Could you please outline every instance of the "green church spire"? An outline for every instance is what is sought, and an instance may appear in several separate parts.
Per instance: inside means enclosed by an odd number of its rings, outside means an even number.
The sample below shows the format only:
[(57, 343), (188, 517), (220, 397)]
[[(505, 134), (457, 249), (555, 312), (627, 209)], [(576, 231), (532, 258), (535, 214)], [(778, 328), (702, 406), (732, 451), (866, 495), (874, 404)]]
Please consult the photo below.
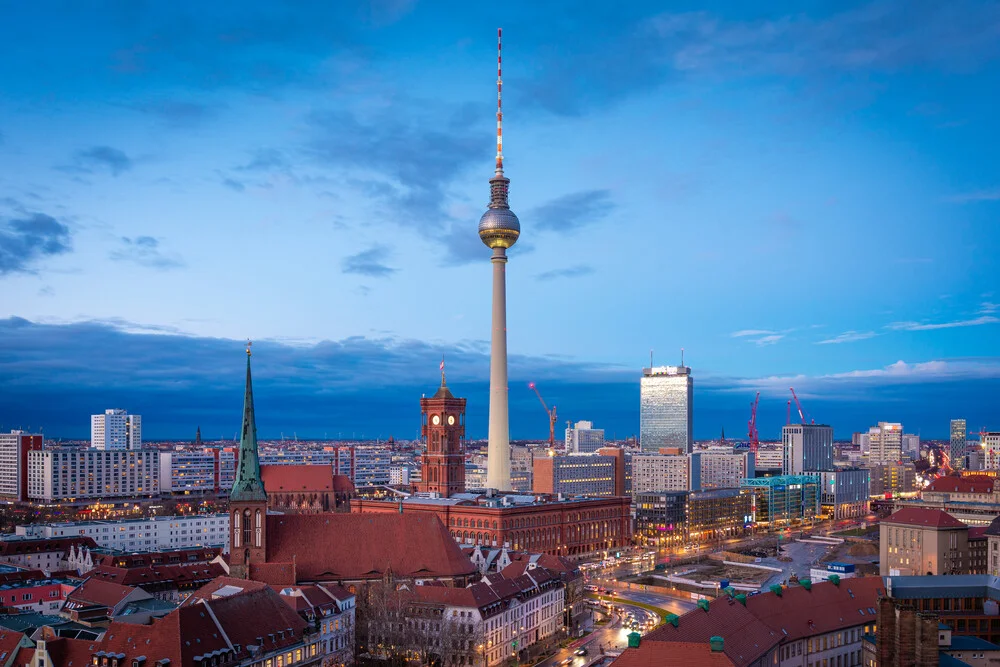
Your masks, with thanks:
[(230, 496), (230, 501), (267, 501), (266, 492), (261, 478), (253, 400), (250, 359), (251, 357), (250, 342), (248, 341), (246, 352), (247, 356), (246, 383), (243, 416), (243, 421), (235, 475), (235, 480)]

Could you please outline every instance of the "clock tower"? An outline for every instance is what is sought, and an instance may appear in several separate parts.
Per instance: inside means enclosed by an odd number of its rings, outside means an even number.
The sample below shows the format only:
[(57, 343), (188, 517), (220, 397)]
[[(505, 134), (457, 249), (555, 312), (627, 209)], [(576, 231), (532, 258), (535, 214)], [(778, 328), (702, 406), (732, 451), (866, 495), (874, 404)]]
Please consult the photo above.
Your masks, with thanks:
[(431, 398), (421, 398), (422, 426), (421, 435), (425, 438), (426, 450), (421, 459), (422, 476), (421, 481), (415, 485), (417, 492), (436, 493), (445, 498), (465, 491), (465, 463), (464, 448), (466, 399), (454, 397), (446, 385), (443, 360), (441, 366), (441, 386)]

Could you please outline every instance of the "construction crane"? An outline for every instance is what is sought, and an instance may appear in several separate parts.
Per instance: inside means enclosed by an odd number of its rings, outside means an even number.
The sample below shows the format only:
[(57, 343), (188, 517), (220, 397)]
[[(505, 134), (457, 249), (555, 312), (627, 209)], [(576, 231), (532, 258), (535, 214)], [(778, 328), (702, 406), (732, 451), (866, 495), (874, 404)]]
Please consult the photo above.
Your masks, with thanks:
[(756, 454), (759, 447), (759, 440), (758, 431), (756, 423), (757, 414), (757, 410), (759, 402), (760, 392), (756, 392), (755, 400), (751, 403), (751, 416), (748, 425), (748, 436), (750, 448), (750, 451)]
[[(794, 388), (790, 387), (791, 392), (802, 424), (805, 425), (807, 422), (803, 409), (799, 400), (795, 392)], [(811, 423), (816, 423), (813, 419)]]
[(556, 406), (554, 406), (550, 409), (537, 388), (535, 382), (530, 382), (529, 386), (536, 394), (548, 417), (549, 421), (549, 447), (554, 449), (555, 429), (555, 425), (557, 421), (557, 415)]

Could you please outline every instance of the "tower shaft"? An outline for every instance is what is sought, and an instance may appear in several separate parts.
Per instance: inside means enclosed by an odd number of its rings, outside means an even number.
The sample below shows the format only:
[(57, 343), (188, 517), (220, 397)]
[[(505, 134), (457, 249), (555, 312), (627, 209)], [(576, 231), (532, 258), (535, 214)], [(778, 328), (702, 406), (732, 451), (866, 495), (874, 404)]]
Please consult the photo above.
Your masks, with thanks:
[(509, 438), (507, 356), (505, 268), (507, 261), (505, 248), (495, 246), (491, 260), (493, 268), (492, 321), (488, 447), (487, 486), (501, 491), (511, 491), (510, 476), (510, 455)]

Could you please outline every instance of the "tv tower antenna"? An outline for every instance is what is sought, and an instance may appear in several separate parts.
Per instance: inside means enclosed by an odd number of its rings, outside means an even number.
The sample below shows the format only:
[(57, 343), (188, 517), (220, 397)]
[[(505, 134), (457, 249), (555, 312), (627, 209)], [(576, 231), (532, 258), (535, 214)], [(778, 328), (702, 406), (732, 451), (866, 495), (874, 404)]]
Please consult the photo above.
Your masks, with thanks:
[(503, 116), (502, 109), (502, 28), (498, 28), (498, 43), (497, 96), (497, 142), (496, 165), (496, 176), (503, 176), (502, 130), (502, 120)]

